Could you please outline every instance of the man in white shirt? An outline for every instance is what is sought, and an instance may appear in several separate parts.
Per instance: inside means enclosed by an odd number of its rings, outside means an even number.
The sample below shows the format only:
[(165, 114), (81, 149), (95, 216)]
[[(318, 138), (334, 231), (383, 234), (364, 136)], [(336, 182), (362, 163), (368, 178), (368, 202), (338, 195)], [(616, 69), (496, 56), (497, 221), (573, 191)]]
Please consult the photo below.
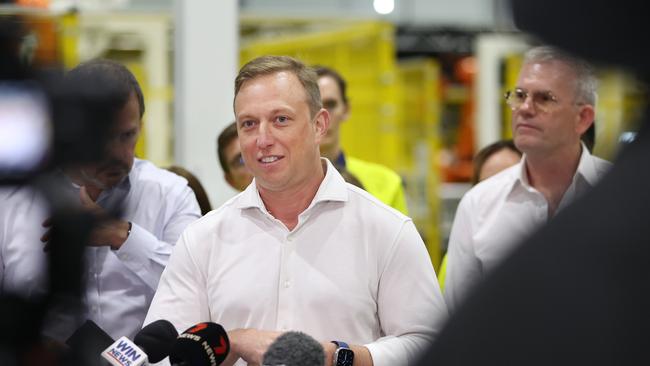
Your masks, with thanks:
[(244, 162), (254, 176), (254, 181), (246, 190), (189, 227), (182, 235), (163, 275), (144, 324), (160, 319), (170, 320), (180, 332), (198, 322), (211, 321), (224, 325), (231, 342), (231, 351), (225, 364), (261, 364), (263, 353), (281, 332), (292, 330), (304, 331), (323, 343), (328, 364), (344, 365), (342, 359), (332, 360), (336, 348), (345, 349), (344, 341), (354, 353), (354, 365), (402, 365), (413, 363), (437, 333), (447, 313), (426, 249), (411, 220), (357, 187), (347, 184), (329, 161), (320, 157), (319, 144), (329, 126), (329, 114), (322, 106), (315, 72), (297, 60), (288, 57), (266, 56), (251, 61), (241, 69), (235, 83), (234, 108)]
[(507, 101), (513, 112), (512, 126), (515, 145), (524, 155), (520, 163), (480, 183), (465, 195), (459, 205), (450, 236), (444, 297), (451, 312), (457, 308), (471, 288), (506, 257), (515, 245), (548, 221), (571, 202), (595, 185), (608, 169), (610, 163), (591, 155), (579, 138), (594, 122), (596, 95), (596, 80), (590, 65), (550, 47), (538, 47), (527, 51), (515, 89), (507, 94)]
[[(69, 72), (66, 81), (92, 84), (98, 95), (112, 95), (115, 120), (109, 139), (105, 157), (101, 162), (65, 168), (60, 177), (63, 183), (60, 194), (74, 196), (83, 208), (103, 217), (106, 212), (121, 212), (121, 217), (102, 221), (93, 231), (85, 249), (84, 274), (85, 294), (83, 298), (84, 310), (81, 314), (56, 314), (66, 321), (55, 321), (44, 333), (56, 339), (65, 340), (84, 319), (91, 319), (115, 339), (121, 336), (132, 337), (140, 329), (159, 279), (175, 242), (187, 225), (200, 217), (199, 206), (185, 179), (155, 166), (147, 161), (134, 158), (135, 145), (141, 129), (144, 102), (141, 90), (134, 76), (123, 65), (107, 60), (93, 60), (78, 66)], [(44, 274), (46, 258), (42, 248), (49, 239), (47, 202), (36, 191), (23, 187), (6, 190), (0, 215), (0, 292), (11, 292), (31, 296), (44, 292), (47, 284)]]

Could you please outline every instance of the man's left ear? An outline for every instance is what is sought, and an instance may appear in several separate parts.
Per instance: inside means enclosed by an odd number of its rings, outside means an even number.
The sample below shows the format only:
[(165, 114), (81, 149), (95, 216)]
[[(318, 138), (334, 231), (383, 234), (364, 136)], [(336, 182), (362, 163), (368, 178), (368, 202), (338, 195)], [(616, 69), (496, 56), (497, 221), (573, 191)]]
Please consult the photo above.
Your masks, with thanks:
[(326, 134), (330, 124), (330, 118), (329, 113), (326, 109), (322, 108), (317, 114), (314, 121), (315, 125), (316, 137), (319, 143)]
[(576, 127), (576, 132), (581, 135), (588, 130), (591, 125), (594, 121), (595, 117), (595, 111), (593, 106), (587, 104), (582, 106), (581, 106)]

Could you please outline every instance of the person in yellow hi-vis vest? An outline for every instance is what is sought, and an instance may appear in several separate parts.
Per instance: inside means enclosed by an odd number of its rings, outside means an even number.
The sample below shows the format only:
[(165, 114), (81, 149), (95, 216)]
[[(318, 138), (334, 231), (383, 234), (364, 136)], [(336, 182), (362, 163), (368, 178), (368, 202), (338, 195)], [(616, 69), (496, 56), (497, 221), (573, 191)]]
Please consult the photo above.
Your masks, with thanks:
[(333, 69), (321, 66), (315, 66), (318, 76), (318, 80), (323, 106), (330, 113), (330, 127), (320, 146), (322, 156), (327, 158), (338, 168), (343, 168), (356, 177), (362, 184), (364, 189), (386, 204), (408, 215), (407, 207), (401, 178), (396, 172), (383, 165), (358, 159), (344, 154), (340, 146), (340, 124), (349, 118), (349, 106), (346, 91), (346, 83), (340, 74)]

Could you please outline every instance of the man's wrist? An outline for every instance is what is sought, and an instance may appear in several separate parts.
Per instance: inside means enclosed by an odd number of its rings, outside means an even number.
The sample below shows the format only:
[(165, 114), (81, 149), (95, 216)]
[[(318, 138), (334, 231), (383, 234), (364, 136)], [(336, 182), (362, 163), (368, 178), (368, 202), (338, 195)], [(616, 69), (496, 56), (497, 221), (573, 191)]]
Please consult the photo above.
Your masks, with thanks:
[(117, 223), (115, 241), (114, 239), (110, 246), (112, 250), (117, 250), (121, 248), (121, 247), (131, 234), (132, 226), (132, 222), (128, 221), (118, 221)]
[(327, 366), (332, 365), (333, 361), (333, 357), (337, 347), (335, 344), (330, 341), (326, 342), (320, 342), (323, 347), (325, 355), (325, 365)]

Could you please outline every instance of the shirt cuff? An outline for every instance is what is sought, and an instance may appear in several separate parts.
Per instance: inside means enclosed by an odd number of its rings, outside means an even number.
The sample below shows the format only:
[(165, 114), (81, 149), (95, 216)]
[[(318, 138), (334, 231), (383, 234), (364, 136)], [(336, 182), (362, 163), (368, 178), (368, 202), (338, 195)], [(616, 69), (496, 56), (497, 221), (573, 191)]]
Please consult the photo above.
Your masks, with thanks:
[(391, 339), (395, 339), (398, 337), (390, 336), (386, 336), (388, 337), (383, 337), (374, 342), (370, 343), (364, 345), (368, 350), (371, 356), (373, 362), (373, 366), (381, 366), (402, 365), (399, 363), (393, 363), (393, 357), (389, 356), (392, 355), (385, 345), (382, 345), (383, 342)]
[(126, 266), (146, 282), (149, 282), (150, 272), (150, 259), (158, 244), (158, 239), (152, 234), (132, 221), (131, 232), (126, 240), (119, 249), (113, 252), (120, 260)]

